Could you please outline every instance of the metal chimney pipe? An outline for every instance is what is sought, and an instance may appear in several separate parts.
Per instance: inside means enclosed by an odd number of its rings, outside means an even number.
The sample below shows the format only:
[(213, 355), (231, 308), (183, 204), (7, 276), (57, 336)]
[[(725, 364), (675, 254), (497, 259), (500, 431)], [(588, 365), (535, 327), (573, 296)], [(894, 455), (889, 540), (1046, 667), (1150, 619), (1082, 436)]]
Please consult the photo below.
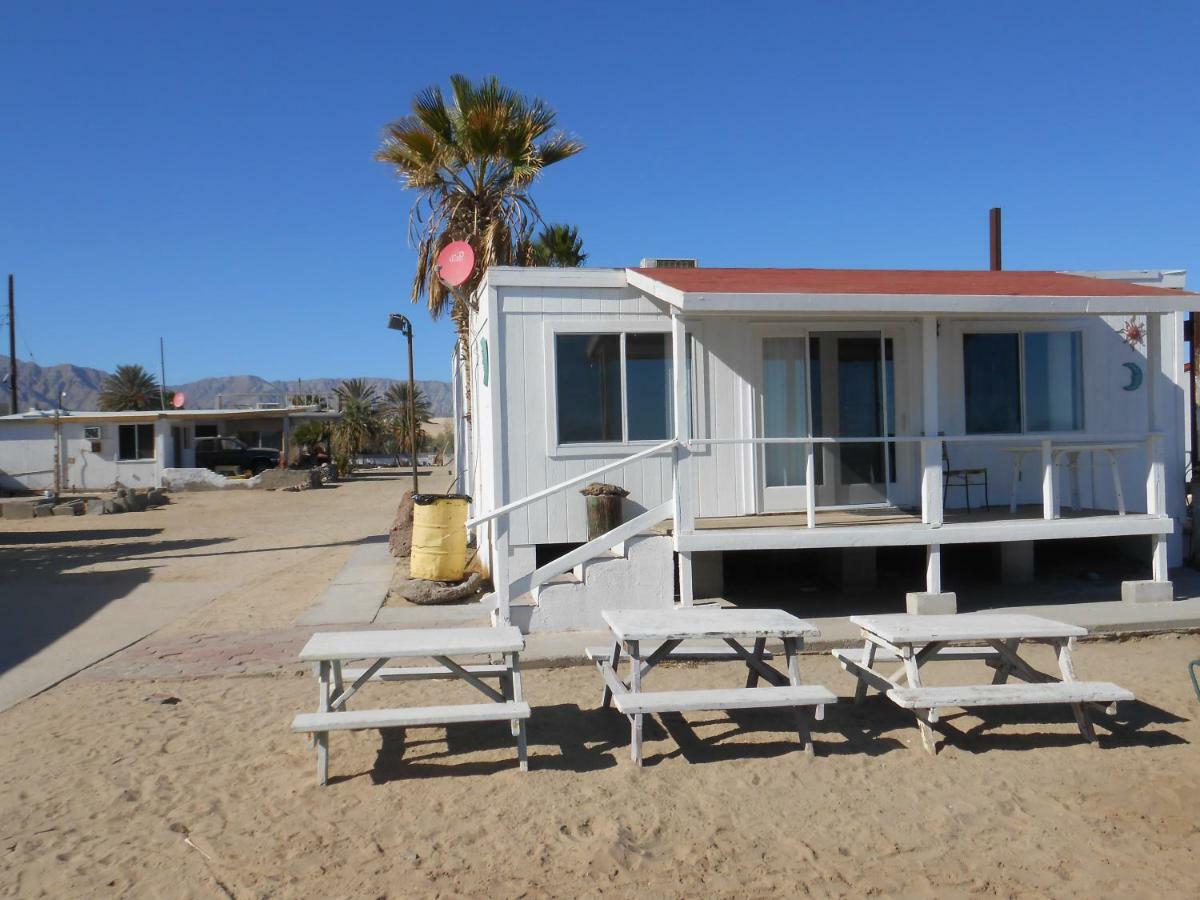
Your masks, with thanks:
[(989, 215), (989, 227), (990, 271), (1000, 271), (1002, 267), (1001, 208), (990, 208)]

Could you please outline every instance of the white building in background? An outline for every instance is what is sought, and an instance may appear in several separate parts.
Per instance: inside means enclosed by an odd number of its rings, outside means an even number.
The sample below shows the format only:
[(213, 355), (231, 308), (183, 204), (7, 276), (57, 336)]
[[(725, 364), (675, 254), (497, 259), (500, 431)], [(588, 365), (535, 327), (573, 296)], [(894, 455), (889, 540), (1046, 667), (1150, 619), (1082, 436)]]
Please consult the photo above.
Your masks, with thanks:
[[(472, 527), (493, 575), (498, 613), (526, 627), (598, 627), (600, 609), (623, 605), (661, 606), (720, 591), (722, 553), (750, 549), (833, 549), (841, 552), (846, 573), (871, 573), (879, 546), (924, 547), (928, 593), (941, 592), (941, 547), (958, 543), (997, 543), (1006, 566), (1032, 568), (1034, 541), (1128, 536), (1143, 540), (1156, 584), (1139, 585), (1143, 596), (1162, 596), (1169, 566), (1181, 562), (1188, 416), (1183, 322), (1200, 298), (1184, 291), (1184, 272), (896, 271), (645, 267), (613, 270), (494, 268), (487, 272), (471, 324), (471, 372), (456, 371), (461, 490), (474, 496)], [(629, 489), (625, 526), (588, 543), (582, 486), (597, 479)], [(966, 490), (946, 471), (979, 470)]]
[(19, 414), (0, 417), (0, 492), (42, 491), (56, 488), (55, 468), (58, 464), (61, 490), (108, 490), (118, 486), (139, 488), (162, 486), (162, 469), (195, 467), (194, 444), (195, 438), (228, 436), (240, 439), (244, 444), (286, 450), (290, 429), (302, 420), (329, 416), (306, 407), (250, 409), (138, 411), (109, 412), (33, 410)]

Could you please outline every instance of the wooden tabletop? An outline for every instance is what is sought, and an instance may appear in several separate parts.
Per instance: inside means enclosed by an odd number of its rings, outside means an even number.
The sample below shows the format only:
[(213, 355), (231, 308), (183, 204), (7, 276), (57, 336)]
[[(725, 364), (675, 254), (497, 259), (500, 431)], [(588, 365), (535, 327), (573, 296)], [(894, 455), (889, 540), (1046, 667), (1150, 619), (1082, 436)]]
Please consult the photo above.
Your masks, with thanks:
[(603, 617), (619, 640), (681, 640), (697, 638), (754, 638), (763, 637), (788, 638), (820, 635), (819, 628), (782, 610), (763, 609), (680, 608), (669, 610), (625, 610), (603, 611)]
[(892, 644), (925, 644), (935, 641), (947, 641), (1061, 638), (1082, 636), (1088, 634), (1086, 628), (1035, 616), (1019, 614), (971, 613), (952, 615), (921, 615), (899, 614), (850, 616), (850, 622)]
[(518, 628), (512, 626), (493, 627), (320, 632), (313, 635), (302, 650), (298, 659), (305, 661), (322, 661), (381, 658), (422, 657), (512, 652), (524, 651), (524, 640)]

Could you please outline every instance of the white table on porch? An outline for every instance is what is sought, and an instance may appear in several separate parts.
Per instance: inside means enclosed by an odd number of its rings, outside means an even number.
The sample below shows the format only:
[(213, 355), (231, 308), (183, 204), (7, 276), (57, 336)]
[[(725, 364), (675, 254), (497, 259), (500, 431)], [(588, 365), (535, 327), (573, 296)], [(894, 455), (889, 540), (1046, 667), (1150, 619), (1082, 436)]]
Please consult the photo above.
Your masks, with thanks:
[[(299, 660), (313, 663), (318, 677), (318, 711), (295, 716), (292, 731), (313, 734), (316, 746), (319, 784), (325, 785), (328, 774), (328, 736), (330, 731), (432, 726), (468, 722), (509, 721), (516, 739), (520, 769), (527, 770), (525, 721), (532, 713), (523, 696), (518, 654), (524, 649), (524, 638), (516, 626), (328, 632), (314, 634), (301, 651)], [(493, 702), (427, 707), (374, 708), (349, 711), (347, 703), (367, 682), (423, 680), (428, 679), (462, 679)], [(433, 658), (435, 666), (386, 667), (387, 661), (399, 658)], [(467, 656), (501, 656), (504, 662), (462, 665), (452, 658)], [(364, 668), (344, 668), (343, 663), (354, 660), (374, 660)], [(485, 679), (498, 679), (499, 690), (486, 683)]]
[[(937, 751), (931, 726), (939, 721), (939, 709), (1032, 704), (1071, 704), (1082, 737), (1089, 741), (1096, 740), (1087, 704), (1100, 704), (1110, 708), (1118, 701), (1135, 699), (1131, 692), (1109, 682), (1077, 682), (1071, 655), (1074, 639), (1088, 633), (1082, 627), (1030, 615), (973, 613), (952, 615), (922, 615), (900, 614), (852, 616), (849, 621), (859, 627), (864, 643), (862, 650), (833, 650), (834, 655), (845, 670), (859, 679), (854, 702), (861, 704), (869, 687), (877, 688), (900, 707), (913, 710), (918, 720), (923, 745), (931, 754)], [(932, 661), (985, 660), (995, 671), (991, 683), (930, 687), (922, 685), (921, 668)], [(1017, 652), (1023, 643), (1046, 644), (1056, 650), (1059, 676), (1039, 671)], [(884, 664), (901, 664), (891, 673), (880, 667)], [(1018, 683), (1008, 683), (1010, 677), (1022, 680)]]
[[(619, 712), (627, 716), (631, 725), (631, 756), (636, 765), (642, 764), (643, 715), (653, 713), (779, 707), (794, 707), (799, 736), (807, 755), (814, 755), (808, 707), (815, 707), (815, 719), (823, 719), (824, 705), (837, 702), (837, 696), (822, 686), (801, 684), (798, 655), (805, 637), (819, 635), (818, 628), (781, 610), (762, 609), (679, 608), (668, 610), (638, 610), (604, 611), (603, 616), (614, 636), (611, 652), (592, 654), (604, 680), (602, 707), (614, 703)], [(747, 666), (747, 679), (743, 688), (683, 690), (648, 692), (642, 690), (643, 677), (658, 664), (673, 659), (697, 659), (697, 652), (677, 649), (684, 640), (719, 639)], [(766, 640), (775, 638), (783, 643), (787, 669), (785, 674), (767, 663)], [(629, 678), (625, 681), (618, 675), (622, 654), (629, 660)], [(645, 652), (648, 642), (657, 646), (650, 653)], [(753, 639), (752, 651), (741, 643)], [(760, 679), (772, 686), (756, 687)], [(716, 658), (712, 653), (701, 657)]]
[[(1080, 510), (1079, 471), (1079, 457), (1085, 453), (1090, 454), (1094, 460), (1096, 454), (1102, 454), (1109, 465), (1119, 515), (1125, 515), (1126, 511), (1117, 458), (1118, 453), (1142, 446), (1133, 442), (1088, 442), (1072, 441), (1051, 444), (1052, 463), (1056, 473), (1062, 465), (1061, 459), (1065, 456), (1070, 473), (1071, 499), (1071, 509)], [(1043, 448), (1039, 443), (1001, 447), (1002, 452), (1013, 456), (1010, 514), (1015, 514), (1017, 510), (1017, 486), (1022, 476), (1024, 456), (1032, 454), (1039, 456), (1043, 455)], [(1056, 488), (1053, 511), (1056, 518), (1059, 514), (1060, 504), (1060, 493)]]

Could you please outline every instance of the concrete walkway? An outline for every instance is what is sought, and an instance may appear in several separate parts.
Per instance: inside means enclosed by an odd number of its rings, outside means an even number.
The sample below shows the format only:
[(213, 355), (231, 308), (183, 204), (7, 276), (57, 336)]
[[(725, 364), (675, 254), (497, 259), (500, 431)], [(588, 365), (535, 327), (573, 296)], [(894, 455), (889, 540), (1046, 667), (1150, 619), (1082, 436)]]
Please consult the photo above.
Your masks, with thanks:
[(357, 546), (342, 569), (309, 610), (297, 620), (297, 625), (339, 625), (368, 624), (374, 621), (387, 596), (395, 568), (395, 561), (388, 552), (387, 535), (369, 538)]

